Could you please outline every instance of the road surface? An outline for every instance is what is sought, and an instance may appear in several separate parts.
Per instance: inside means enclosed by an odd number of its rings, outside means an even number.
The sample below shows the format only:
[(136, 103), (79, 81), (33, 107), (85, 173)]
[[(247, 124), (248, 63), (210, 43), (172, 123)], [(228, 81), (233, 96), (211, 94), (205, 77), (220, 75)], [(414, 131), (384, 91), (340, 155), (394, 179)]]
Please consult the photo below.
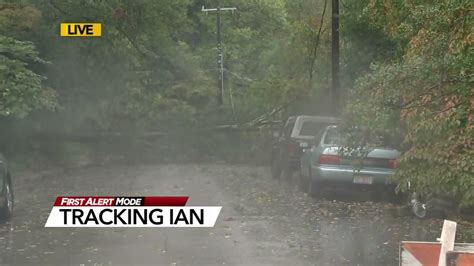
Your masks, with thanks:
[[(442, 219), (419, 220), (399, 211), (401, 207), (385, 202), (368, 202), (365, 194), (357, 191), (330, 193), (329, 198), (316, 200), (299, 191), (293, 183), (271, 180), (268, 168), (221, 164), (188, 164), (178, 165), (105, 166), (19, 176), (14, 181), (16, 196), (15, 214), (12, 221), (0, 224), (0, 265), (67, 265), (130, 265), (143, 264), (166, 265), (398, 265), (398, 243), (402, 240), (433, 240), (440, 235)], [(72, 196), (109, 195), (145, 196), (150, 195), (186, 195), (190, 197), (188, 205), (211, 205), (224, 206), (215, 228), (43, 228), (55, 198), (60, 195)], [(462, 224), (457, 231), (464, 230)]]

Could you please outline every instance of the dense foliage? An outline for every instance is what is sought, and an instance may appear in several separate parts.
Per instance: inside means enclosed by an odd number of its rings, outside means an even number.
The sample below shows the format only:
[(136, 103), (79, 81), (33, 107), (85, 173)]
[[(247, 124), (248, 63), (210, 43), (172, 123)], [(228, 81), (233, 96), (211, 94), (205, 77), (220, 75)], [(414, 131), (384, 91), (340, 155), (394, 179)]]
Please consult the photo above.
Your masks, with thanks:
[[(404, 153), (400, 161), (396, 177), (401, 181), (400, 189), (407, 190), (409, 181), (412, 188), (425, 196), (436, 195), (447, 195), (458, 200), (465, 206), (472, 206), (474, 202), (474, 110), (473, 67), (474, 57), (472, 45), (473, 37), (472, 3), (468, 1), (417, 1), (413, 2), (397, 1), (388, 2), (368, 1), (366, 9), (372, 22), (402, 48), (402, 54), (391, 62), (385, 63), (377, 62), (371, 65), (371, 73), (358, 79), (354, 88), (348, 93), (346, 115), (351, 123), (370, 128), (370, 134), (360, 132), (359, 139), (362, 134), (367, 134), (363, 137), (373, 140), (379, 131), (393, 136), (403, 135), (402, 146)], [(388, 21), (381, 17), (390, 13)]]
[[(39, 57), (38, 52), (34, 43), (27, 41), (21, 41), (14, 38), (20, 36), (32, 28), (32, 24), (36, 20), (37, 16), (33, 9), (20, 6), (5, 4), (0, 11), (0, 112), (0, 116), (23, 118), (35, 110), (44, 108), (53, 109), (57, 106), (56, 93), (52, 89), (45, 87), (42, 83), (45, 77), (36, 73), (32, 70), (35, 64), (44, 64), (45, 62)], [(13, 32), (12, 36), (4, 36), (7, 34)]]

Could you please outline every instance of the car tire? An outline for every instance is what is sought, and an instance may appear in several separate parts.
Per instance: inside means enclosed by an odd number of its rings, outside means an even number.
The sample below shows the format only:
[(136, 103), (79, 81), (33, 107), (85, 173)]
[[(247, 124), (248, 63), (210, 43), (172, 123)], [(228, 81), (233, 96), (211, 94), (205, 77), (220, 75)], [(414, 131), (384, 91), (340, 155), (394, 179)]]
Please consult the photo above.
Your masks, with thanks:
[(275, 179), (279, 179), (281, 175), (282, 171), (279, 164), (277, 159), (273, 159), (275, 160), (272, 160), (271, 170), (272, 178)]
[(431, 215), (430, 214), (431, 204), (428, 203), (425, 198), (422, 198), (417, 195), (417, 193), (412, 193), (410, 197), (410, 201), (411, 209), (412, 213), (418, 218), (420, 219), (424, 219)]
[(415, 202), (412, 207), (412, 211), (415, 216), (420, 219), (423, 219), (427, 217), (428, 211), (427, 204), (420, 202)]
[(307, 191), (308, 195), (314, 198), (317, 198), (321, 196), (322, 188), (322, 182), (315, 180), (312, 175), (311, 169), (309, 169), (309, 179), (307, 187)]
[(10, 179), (9, 181), (5, 182), (3, 190), (4, 204), (5, 205), (0, 208), (0, 217), (3, 219), (8, 219), (12, 216), (14, 204), (14, 201), (13, 190)]

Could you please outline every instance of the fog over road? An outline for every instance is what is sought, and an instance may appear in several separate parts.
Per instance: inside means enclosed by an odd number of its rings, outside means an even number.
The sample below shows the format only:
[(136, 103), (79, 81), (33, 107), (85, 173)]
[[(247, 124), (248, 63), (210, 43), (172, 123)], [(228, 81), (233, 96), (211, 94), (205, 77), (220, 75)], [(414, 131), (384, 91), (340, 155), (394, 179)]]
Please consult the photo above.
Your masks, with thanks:
[[(299, 191), (293, 183), (271, 180), (268, 168), (219, 164), (195, 164), (169, 165), (108, 166), (78, 169), (60, 172), (17, 177), (14, 181), (16, 196), (16, 207), (13, 219), (0, 225), (0, 265), (30, 264), (122, 265), (144, 264), (167, 265), (384, 265), (398, 265), (398, 243), (402, 240), (434, 240), (440, 234), (442, 219), (419, 220), (398, 211), (401, 207), (385, 202), (371, 202), (360, 192), (342, 192), (328, 199), (316, 200)], [(224, 206), (214, 228), (43, 228), (55, 198), (60, 195), (111, 195), (144, 196), (159, 195), (186, 195), (190, 197), (188, 205), (204, 205)], [(462, 225), (457, 229), (463, 231)]]

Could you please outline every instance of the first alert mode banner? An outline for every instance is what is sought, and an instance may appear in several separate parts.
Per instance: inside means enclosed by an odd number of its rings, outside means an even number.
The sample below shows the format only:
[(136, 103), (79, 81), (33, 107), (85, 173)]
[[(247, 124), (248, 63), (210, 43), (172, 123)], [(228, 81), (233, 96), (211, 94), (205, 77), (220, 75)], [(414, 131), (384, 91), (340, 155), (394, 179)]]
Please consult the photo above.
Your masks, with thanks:
[(189, 197), (57, 197), (57, 198), (46, 223), (44, 227), (214, 227), (222, 206), (185, 206)]

